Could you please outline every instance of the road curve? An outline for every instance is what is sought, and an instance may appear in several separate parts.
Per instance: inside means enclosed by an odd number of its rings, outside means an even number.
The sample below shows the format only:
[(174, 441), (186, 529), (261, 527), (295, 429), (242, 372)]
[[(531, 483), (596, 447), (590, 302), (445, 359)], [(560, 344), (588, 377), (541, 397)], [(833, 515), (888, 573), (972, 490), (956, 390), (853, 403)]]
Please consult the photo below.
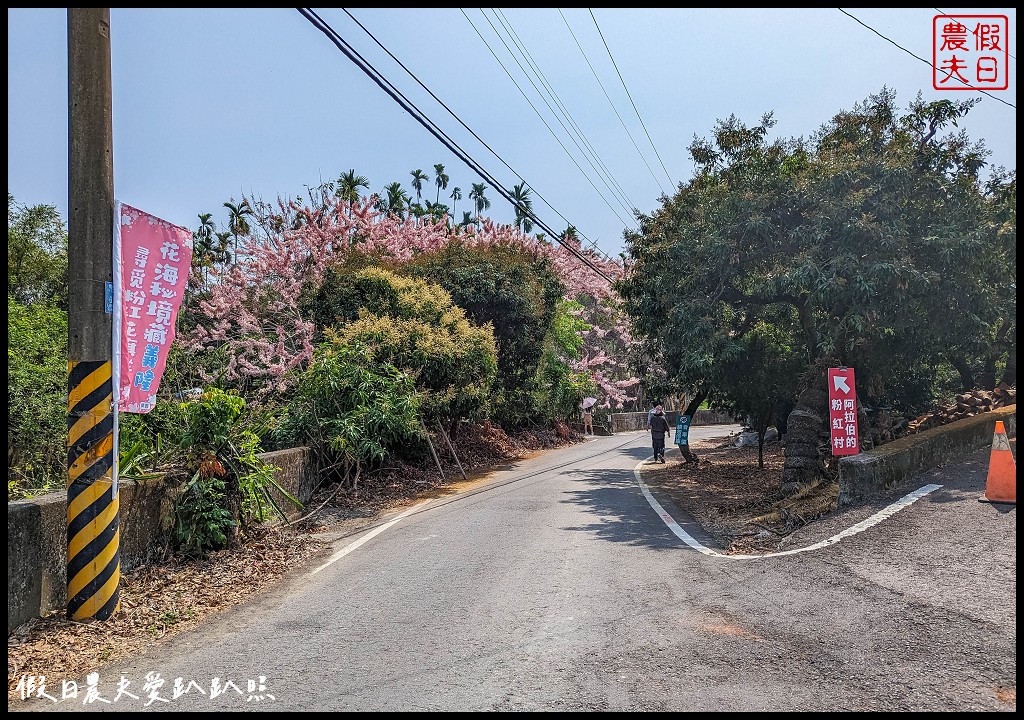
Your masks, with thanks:
[[(656, 500), (681, 528), (689, 521), (665, 500), (648, 491), (634, 470), (652, 454), (646, 432), (598, 438), (509, 465), (459, 493), (421, 501), (355, 531), (338, 532), (331, 553), (295, 571), (274, 589), (136, 657), (97, 670), (97, 688), (109, 704), (79, 698), (9, 702), (9, 710), (64, 711), (724, 711), (873, 711), (1015, 711), (1015, 507), (977, 502), (984, 489), (987, 451), (921, 477), (893, 497), (836, 515), (792, 536), (787, 550), (810, 547), (884, 511), (892, 501), (928, 484), (939, 486), (862, 530), (808, 551), (733, 561), (686, 544), (649, 500)], [(717, 435), (721, 426), (690, 430)]]

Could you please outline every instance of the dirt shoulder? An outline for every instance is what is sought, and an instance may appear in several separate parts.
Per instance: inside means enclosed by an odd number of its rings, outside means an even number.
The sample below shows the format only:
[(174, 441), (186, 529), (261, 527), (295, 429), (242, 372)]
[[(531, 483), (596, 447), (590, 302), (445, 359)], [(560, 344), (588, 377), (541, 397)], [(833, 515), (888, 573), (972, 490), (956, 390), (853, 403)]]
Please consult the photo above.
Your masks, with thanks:
[(760, 467), (758, 447), (736, 447), (735, 438), (725, 435), (696, 442), (689, 447), (701, 458), (697, 467), (684, 464), (678, 450), (672, 447), (668, 450), (665, 464), (646, 463), (640, 468), (644, 482), (672, 500), (677, 507), (689, 515), (729, 554), (762, 554), (775, 551), (788, 535), (838, 508), (838, 483), (821, 483), (805, 489), (792, 497), (784, 497), (780, 491), (784, 458), (781, 443), (766, 442)]

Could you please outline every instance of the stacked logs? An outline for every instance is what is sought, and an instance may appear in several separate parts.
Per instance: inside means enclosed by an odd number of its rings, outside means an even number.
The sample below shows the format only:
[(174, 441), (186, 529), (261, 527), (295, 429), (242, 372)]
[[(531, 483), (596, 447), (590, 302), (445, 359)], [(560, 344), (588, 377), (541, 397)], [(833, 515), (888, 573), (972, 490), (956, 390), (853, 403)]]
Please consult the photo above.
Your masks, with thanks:
[(960, 420), (1001, 407), (1015, 404), (1015, 387), (1002, 383), (993, 390), (976, 389), (956, 396), (954, 402), (948, 405), (940, 405), (935, 411), (921, 415), (907, 424), (906, 434), (912, 434)]

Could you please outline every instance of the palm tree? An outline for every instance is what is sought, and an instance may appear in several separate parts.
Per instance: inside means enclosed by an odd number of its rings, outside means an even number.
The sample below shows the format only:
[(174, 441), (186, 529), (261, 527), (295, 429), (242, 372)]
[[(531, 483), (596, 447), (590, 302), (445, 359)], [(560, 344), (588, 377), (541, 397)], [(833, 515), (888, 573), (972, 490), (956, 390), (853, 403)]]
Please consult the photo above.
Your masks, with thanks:
[(465, 227), (476, 223), (473, 217), (471, 212), (467, 211), (463, 211), (463, 219), (459, 225)]
[(570, 241), (579, 247), (580, 242), (577, 229), (571, 223), (562, 234), (562, 241)]
[(417, 169), (411, 172), (412, 178), (412, 185), (416, 192), (417, 202), (421, 202), (421, 191), (425, 182), (429, 182), (430, 178), (421, 169)]
[(254, 214), (248, 200), (244, 198), (237, 206), (231, 202), (226, 202), (223, 204), (229, 211), (229, 222), (228, 224), (230, 232), (234, 237), (234, 248), (237, 260), (238, 240), (239, 236), (247, 235), (251, 232), (251, 228), (245, 216), (253, 216)]
[(445, 172), (445, 166), (442, 164), (434, 164), (435, 176), (435, 184), (437, 187), (437, 195), (435, 199), (435, 204), (439, 203), (440, 192), (447, 188), (450, 178)]
[(436, 220), (445, 219), (447, 222), (448, 216), (448, 209), (447, 205), (436, 203), (426, 200), (425, 205), (426, 213)]
[(477, 223), (479, 224), (482, 211), (488, 209), (491, 203), (489, 199), (485, 197), (486, 185), (483, 183), (472, 183), (472, 189), (468, 196), (474, 203), (477, 215)]
[(521, 229), (523, 233), (528, 233), (532, 230), (533, 222), (531, 218), (532, 208), (532, 199), (529, 198), (531, 191), (524, 181), (514, 186), (513, 191), (514, 209), (516, 222), (516, 226)]
[(456, 203), (463, 198), (461, 188), (456, 186), (453, 190), (449, 197), (453, 200), (452, 211), (452, 217), (454, 220)]
[(411, 200), (408, 195), (402, 187), (397, 181), (385, 186), (384, 190), (387, 195), (387, 202), (386, 206), (387, 212), (395, 214), (400, 217), (404, 217), (403, 213)]
[(218, 241), (215, 250), (214, 260), (224, 265), (228, 264), (231, 260), (232, 256), (228, 249), (229, 241), (232, 236), (231, 232), (217, 232), (216, 235)]
[(197, 215), (200, 220), (200, 225), (195, 234), (196, 236), (208, 241), (212, 238), (213, 234), (216, 230), (216, 225), (212, 218), (212, 213), (201, 213)]
[(356, 203), (360, 198), (359, 187), (369, 188), (369, 180), (364, 176), (356, 175), (354, 168), (340, 175), (338, 181), (338, 188), (335, 195), (351, 204)]
[(212, 213), (201, 213), (197, 215), (200, 220), (200, 227), (193, 233), (194, 241), (194, 257), (198, 265), (203, 269), (204, 279), (208, 280), (207, 270), (214, 259), (214, 251), (212, 241), (213, 235), (216, 231), (216, 225), (212, 219)]

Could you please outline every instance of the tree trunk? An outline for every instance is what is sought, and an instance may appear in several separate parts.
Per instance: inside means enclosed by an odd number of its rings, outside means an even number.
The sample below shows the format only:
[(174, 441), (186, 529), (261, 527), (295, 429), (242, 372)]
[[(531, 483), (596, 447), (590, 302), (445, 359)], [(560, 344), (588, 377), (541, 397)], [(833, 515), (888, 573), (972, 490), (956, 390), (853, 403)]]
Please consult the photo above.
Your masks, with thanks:
[(975, 384), (973, 373), (967, 362), (963, 357), (957, 356), (950, 356), (950, 362), (959, 374), (961, 381), (961, 390), (965, 392), (975, 388)]
[(1015, 354), (1016, 349), (1015, 342), (1015, 331), (1013, 337), (1008, 347), (1004, 372), (1003, 371), (1002, 382), (1008, 386), (1015, 387), (1016, 383), (1016, 377)]
[(695, 413), (707, 397), (707, 391), (699, 391), (689, 403), (683, 412), (683, 414), (692, 418)]
[(776, 402), (776, 407), (773, 421), (778, 432), (780, 443), (784, 443), (788, 429), (788, 419), (789, 415), (793, 410), (796, 404), (791, 400), (781, 400)]
[(798, 396), (796, 404), (787, 421), (787, 440), (784, 451), (784, 465), (781, 490), (787, 495), (794, 493), (801, 487), (810, 483), (826, 474), (825, 462), (821, 450), (822, 443), (827, 443), (830, 434), (827, 423), (828, 411), (827, 368), (833, 364), (826, 360), (813, 364), (807, 375), (809, 386)]

